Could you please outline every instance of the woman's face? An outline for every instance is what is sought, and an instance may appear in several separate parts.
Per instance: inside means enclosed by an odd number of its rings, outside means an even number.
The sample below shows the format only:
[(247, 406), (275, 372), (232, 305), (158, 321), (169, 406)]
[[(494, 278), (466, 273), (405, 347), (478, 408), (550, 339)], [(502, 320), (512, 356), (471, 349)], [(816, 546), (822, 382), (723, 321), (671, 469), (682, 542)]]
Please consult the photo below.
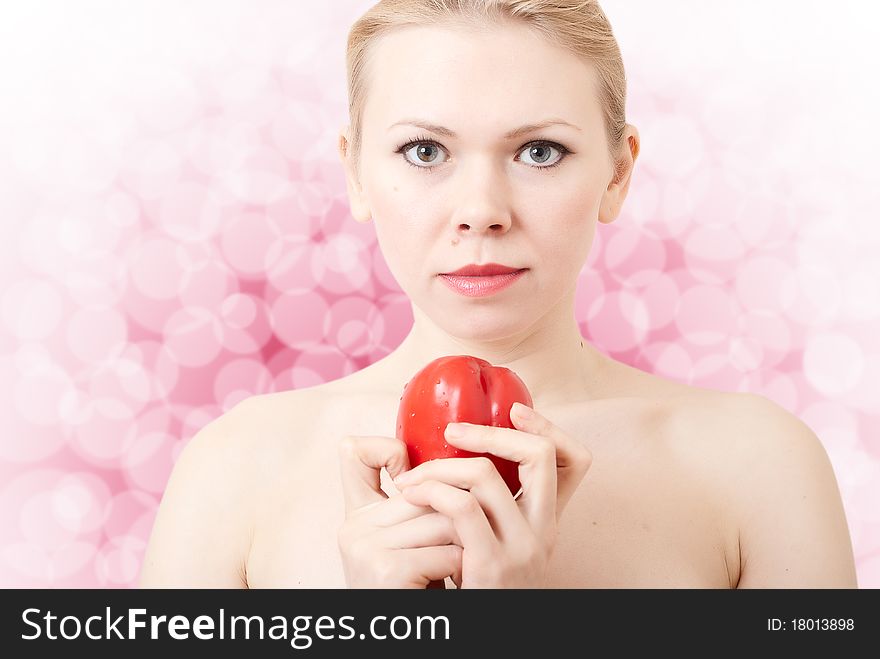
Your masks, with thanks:
[[(603, 198), (613, 178), (594, 70), (567, 51), (551, 46), (526, 27), (513, 26), (475, 32), (431, 27), (409, 27), (387, 36), (378, 43), (369, 67), (369, 93), (364, 111), (360, 188), (353, 184), (350, 163), (347, 170), (353, 213), (360, 222), (373, 218), (381, 250), (395, 279), (417, 307), (451, 335), (474, 339), (506, 338), (533, 326), (573, 290), (591, 245)], [(529, 270), (512, 286), (489, 297), (468, 298), (448, 288), (439, 276), (469, 264), (496, 263)], [(573, 125), (551, 125), (507, 138), (508, 131), (549, 120), (561, 120)], [(415, 121), (447, 128), (453, 135), (414, 126)]]

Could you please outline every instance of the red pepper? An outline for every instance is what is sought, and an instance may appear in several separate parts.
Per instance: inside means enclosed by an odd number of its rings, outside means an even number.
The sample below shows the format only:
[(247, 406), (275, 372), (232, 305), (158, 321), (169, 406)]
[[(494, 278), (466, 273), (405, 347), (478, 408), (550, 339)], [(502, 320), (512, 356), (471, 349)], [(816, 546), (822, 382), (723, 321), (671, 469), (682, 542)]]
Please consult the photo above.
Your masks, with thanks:
[(448, 423), (459, 422), (498, 427), (515, 428), (508, 415), (514, 401), (532, 407), (533, 403), (529, 392), (522, 380), (511, 369), (494, 366), (485, 360), (465, 355), (439, 357), (421, 369), (405, 386), (400, 401), (397, 423), (397, 437), (406, 443), (411, 468), (429, 460), (440, 458), (486, 456), (492, 461), (513, 495), (517, 494), (520, 489), (517, 463), (493, 455), (462, 450), (447, 444), (444, 433)]

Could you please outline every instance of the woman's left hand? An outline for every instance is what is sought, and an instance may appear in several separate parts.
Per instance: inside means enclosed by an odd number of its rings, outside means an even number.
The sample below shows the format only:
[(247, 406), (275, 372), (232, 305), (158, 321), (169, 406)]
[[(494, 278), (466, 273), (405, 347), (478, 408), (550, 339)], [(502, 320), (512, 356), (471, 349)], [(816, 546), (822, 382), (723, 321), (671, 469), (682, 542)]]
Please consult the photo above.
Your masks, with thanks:
[[(545, 588), (550, 558), (556, 543), (557, 525), (565, 506), (591, 465), (593, 456), (587, 448), (530, 408), (516, 404), (509, 415), (516, 429), (470, 424), (448, 424), (445, 435), (448, 443), (465, 450), (488, 453), (519, 463), (518, 473), (523, 492), (516, 500), (491, 461), (487, 457), (447, 458), (428, 461), (398, 476), (394, 481), (406, 500), (415, 505), (428, 506), (451, 518), (463, 549), (461, 580), (455, 584), (460, 588)], [(457, 438), (449, 432), (452, 425), (460, 425), (465, 433)], [(522, 407), (533, 412), (530, 419), (516, 413)]]

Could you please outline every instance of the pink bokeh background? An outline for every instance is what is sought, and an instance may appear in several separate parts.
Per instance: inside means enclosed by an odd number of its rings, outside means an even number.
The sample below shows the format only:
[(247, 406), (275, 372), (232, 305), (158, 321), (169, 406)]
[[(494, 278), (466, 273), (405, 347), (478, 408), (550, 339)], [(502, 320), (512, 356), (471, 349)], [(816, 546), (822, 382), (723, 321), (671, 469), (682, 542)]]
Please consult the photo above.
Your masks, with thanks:
[[(409, 304), (386, 267), (371, 226), (351, 219), (335, 140), (348, 119), (344, 61), (346, 31), (372, 1), (293, 2), (283, 0), (168, 3), (28, 2), (0, 9), (0, 273), (3, 281), (0, 322), (0, 585), (8, 587), (133, 587), (158, 504), (177, 454), (199, 428), (250, 395), (310, 386), (352, 373), (395, 349), (413, 322)], [(877, 10), (862, 2), (819, 3), (604, 0), (603, 5), (621, 44), (629, 80), (628, 120), (641, 130), (642, 151), (622, 215), (612, 226), (600, 226), (579, 286), (577, 314), (584, 335), (603, 351), (638, 368), (693, 385), (765, 395), (806, 421), (820, 437), (835, 467), (853, 539), (860, 587), (880, 587), (880, 230), (880, 182), (875, 162), (880, 95), (870, 63), (879, 59)]]

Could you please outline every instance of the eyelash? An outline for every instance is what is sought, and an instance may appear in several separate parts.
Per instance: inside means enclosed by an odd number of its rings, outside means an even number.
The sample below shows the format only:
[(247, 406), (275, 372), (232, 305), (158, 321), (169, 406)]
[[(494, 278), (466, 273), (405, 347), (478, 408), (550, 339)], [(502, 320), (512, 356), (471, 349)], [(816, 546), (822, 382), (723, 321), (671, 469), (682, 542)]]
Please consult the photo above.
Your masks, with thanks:
[[(406, 151), (413, 146), (418, 145), (430, 144), (442, 149), (442, 145), (426, 136), (420, 136), (405, 143), (398, 148), (396, 153), (401, 154), (405, 162), (411, 167), (421, 170), (425, 170), (429, 173), (437, 167), (435, 166), (419, 166), (412, 163), (405, 155)], [(536, 146), (550, 146), (555, 148), (560, 151), (561, 155), (560, 159), (553, 164), (540, 167), (529, 165), (532, 169), (547, 170), (556, 168), (574, 152), (563, 145), (555, 142), (543, 140), (537, 140), (526, 144), (521, 147), (519, 151), (520, 152), (527, 147)]]

